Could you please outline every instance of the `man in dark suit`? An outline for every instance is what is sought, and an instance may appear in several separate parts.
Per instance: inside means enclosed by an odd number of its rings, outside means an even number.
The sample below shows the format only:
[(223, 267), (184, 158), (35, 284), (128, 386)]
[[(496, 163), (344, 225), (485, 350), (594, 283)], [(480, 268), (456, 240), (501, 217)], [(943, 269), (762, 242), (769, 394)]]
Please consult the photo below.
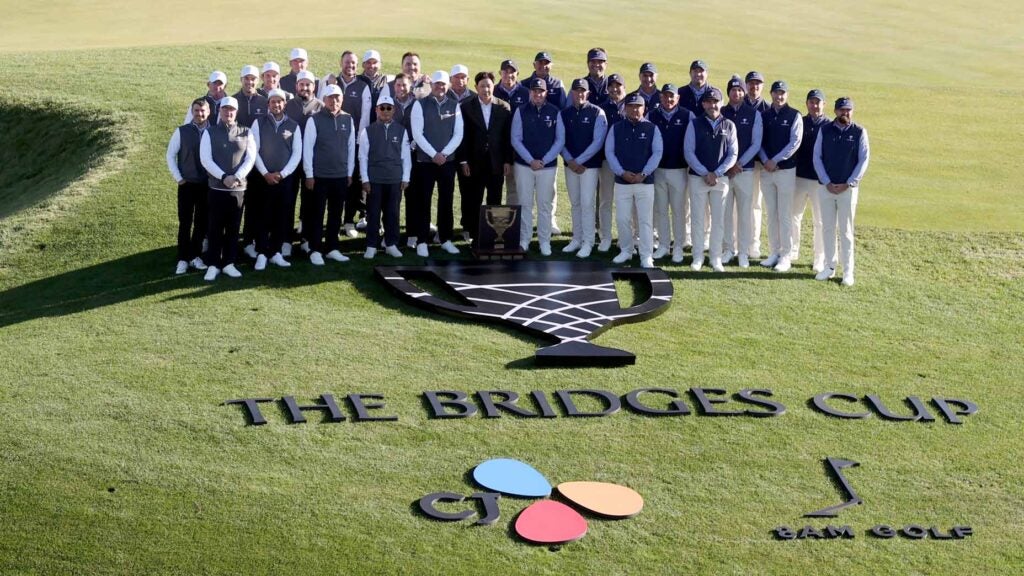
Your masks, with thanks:
[(506, 175), (511, 172), (512, 152), (510, 131), (512, 114), (509, 104), (493, 96), (495, 77), (492, 72), (482, 71), (475, 76), (477, 96), (464, 101), (461, 105), (464, 125), (463, 139), (458, 152), (462, 174), (466, 177), (467, 187), (462, 192), (462, 216), (463, 226), (473, 239), (478, 238), (477, 229), (480, 208), (484, 200), (484, 192), (486, 188), (486, 204), (491, 205), (502, 204), (502, 187)]

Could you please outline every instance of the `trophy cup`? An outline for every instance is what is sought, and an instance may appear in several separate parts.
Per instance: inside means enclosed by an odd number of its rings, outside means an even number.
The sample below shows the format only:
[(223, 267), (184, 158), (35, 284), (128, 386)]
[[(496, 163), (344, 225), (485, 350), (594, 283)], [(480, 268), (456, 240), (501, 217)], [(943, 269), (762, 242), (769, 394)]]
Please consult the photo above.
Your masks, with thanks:
[[(407, 299), (426, 309), (457, 316), (509, 324), (558, 343), (536, 350), (536, 364), (542, 366), (617, 366), (635, 364), (635, 355), (625, 350), (599, 346), (587, 340), (616, 324), (641, 321), (663, 312), (670, 303), (673, 293), (672, 282), (661, 269), (609, 268), (600, 262), (525, 261), (471, 263), (445, 261), (429, 263), (425, 266), (379, 266), (374, 269), (378, 276)], [(614, 283), (615, 278), (640, 279), (651, 294), (647, 301), (624, 309), (620, 307)], [(460, 303), (455, 303), (438, 297), (413, 284), (416, 279), (440, 281)]]
[[(485, 205), (480, 208), (478, 231), (478, 238), (474, 239), (472, 251), (475, 257), (482, 260), (515, 260), (522, 259), (525, 254), (520, 245), (519, 230), (519, 213), (522, 207), (509, 205)], [(509, 230), (513, 231), (510, 238), (506, 238), (506, 234)]]

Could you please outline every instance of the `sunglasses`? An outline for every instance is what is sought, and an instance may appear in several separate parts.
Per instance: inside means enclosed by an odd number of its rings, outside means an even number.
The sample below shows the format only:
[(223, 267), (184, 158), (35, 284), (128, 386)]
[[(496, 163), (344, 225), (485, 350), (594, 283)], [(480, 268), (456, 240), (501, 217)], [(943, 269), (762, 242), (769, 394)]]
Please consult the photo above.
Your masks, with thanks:
[(380, 105), (379, 104), (378, 109), (382, 111), (390, 111), (394, 108), (390, 105)]

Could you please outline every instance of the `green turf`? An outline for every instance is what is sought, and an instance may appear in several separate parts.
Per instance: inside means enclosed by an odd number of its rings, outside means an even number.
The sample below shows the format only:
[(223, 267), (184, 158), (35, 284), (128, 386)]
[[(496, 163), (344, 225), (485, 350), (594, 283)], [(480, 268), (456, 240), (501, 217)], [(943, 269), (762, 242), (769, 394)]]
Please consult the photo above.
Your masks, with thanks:
[[(56, 133), (102, 139), (109, 155), (19, 153), (17, 168), (4, 161), (1, 174), (56, 174), (48, 186), (5, 185), (0, 196), (0, 574), (454, 573), (1014, 574), (1023, 566), (1024, 493), (1021, 400), (1024, 299), (1024, 201), (1015, 189), (1022, 122), (1011, 111), (1019, 99), (1020, 6), (989, 12), (966, 4), (914, 2), (900, 9), (875, 1), (813, 15), (794, 2), (745, 21), (750, 33), (728, 35), (735, 12), (660, 2), (629, 10), (608, 3), (582, 13), (580, 3), (519, 5), (523, 13), (548, 17), (493, 19), (494, 6), (471, 8), (465, 17), (433, 18), (411, 4), (395, 7), (410, 25), (399, 39), (384, 20), (359, 28), (363, 38), (335, 37), (343, 16), (327, 6), (300, 31), (307, 38), (252, 41), (265, 17), (253, 11), (220, 35), (209, 32), (228, 4), (197, 20), (194, 6), (171, 2), (155, 6), (60, 3), (21, 9), (0, 23), (0, 134), (8, 139), (11, 112), (68, 101), (74, 114), (50, 124)], [(713, 81), (754, 66), (802, 91), (814, 85), (855, 97), (875, 153), (858, 209), (858, 284), (851, 289), (811, 281), (806, 259), (789, 275), (732, 269), (720, 276), (668, 265), (677, 295), (671, 309), (652, 321), (610, 329), (596, 343), (637, 351), (638, 365), (624, 369), (536, 370), (528, 359), (541, 341), (507, 329), (434, 316), (399, 301), (375, 279), (366, 262), (275, 270), (205, 285), (195, 274), (173, 278), (174, 190), (163, 160), (167, 139), (209, 70), (284, 58), (292, 44), (309, 47), (314, 62), (333, 62), (341, 48), (379, 48), (391, 73), (401, 52), (415, 46), (430, 70), (460, 61), (476, 70), (509, 55), (527, 62), (539, 47), (555, 52), (557, 76), (583, 74), (581, 53), (595, 43), (612, 51), (612, 70), (630, 72), (698, 13), (707, 29), (687, 28), (671, 56), (656, 57), (663, 81), (681, 81), (688, 61), (700, 55), (711, 60)], [(493, 528), (431, 522), (413, 513), (412, 502), (430, 491), (473, 492), (465, 476), (470, 467), (492, 456), (521, 457), (554, 481), (599, 480), (628, 484), (646, 497), (646, 509), (631, 521), (592, 520), (586, 538), (556, 550), (520, 543), (507, 528), (526, 500), (502, 499), (502, 518)], [(427, 420), (419, 393), (426, 389), (542, 391), (584, 387), (623, 393), (641, 386), (772, 389), (789, 410), (776, 419), (646, 418), (624, 412), (605, 418)], [(907, 395), (970, 398), (982, 408), (963, 425), (832, 420), (807, 408), (808, 397), (829, 390), (880, 395), (895, 407)], [(267, 427), (246, 427), (240, 409), (220, 404), (231, 397), (293, 395), (306, 402), (323, 393), (383, 393), (398, 422), (287, 425), (279, 409), (266, 406)], [(862, 462), (846, 474), (866, 502), (836, 519), (859, 533), (849, 542), (776, 542), (769, 531), (778, 524), (803, 526), (801, 514), (837, 501), (820, 461), (828, 455)], [(867, 540), (864, 530), (876, 524), (972, 525), (977, 535), (958, 543)], [(763, 39), (783, 25), (814, 21), (814, 31), (767, 47)], [(77, 130), (96, 121), (125, 129), (118, 136)], [(494, 29), (474, 39), (464, 28), (489, 17)], [(362, 251), (361, 239), (344, 243), (351, 256)], [(561, 222), (567, 230), (568, 203), (562, 190)]]

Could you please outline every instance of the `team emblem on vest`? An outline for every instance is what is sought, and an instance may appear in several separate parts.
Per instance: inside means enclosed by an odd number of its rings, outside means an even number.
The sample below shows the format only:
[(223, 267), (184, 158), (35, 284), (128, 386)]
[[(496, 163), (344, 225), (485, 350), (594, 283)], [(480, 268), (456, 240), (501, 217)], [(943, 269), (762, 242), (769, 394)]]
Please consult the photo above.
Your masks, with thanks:
[(641, 132), (638, 137), (639, 140), (646, 140), (647, 138), (647, 134), (643, 132)]
[(547, 116), (544, 116), (543, 120), (545, 124), (548, 128), (552, 127), (554, 123), (550, 115), (545, 115)]
[(281, 134), (284, 139), (289, 139), (293, 136), (293, 132), (289, 130), (284, 130)]
[(581, 121), (582, 124), (589, 124), (590, 122), (590, 118), (586, 116), (584, 116)]
[(781, 123), (782, 126), (788, 126), (788, 120), (782, 120)]

